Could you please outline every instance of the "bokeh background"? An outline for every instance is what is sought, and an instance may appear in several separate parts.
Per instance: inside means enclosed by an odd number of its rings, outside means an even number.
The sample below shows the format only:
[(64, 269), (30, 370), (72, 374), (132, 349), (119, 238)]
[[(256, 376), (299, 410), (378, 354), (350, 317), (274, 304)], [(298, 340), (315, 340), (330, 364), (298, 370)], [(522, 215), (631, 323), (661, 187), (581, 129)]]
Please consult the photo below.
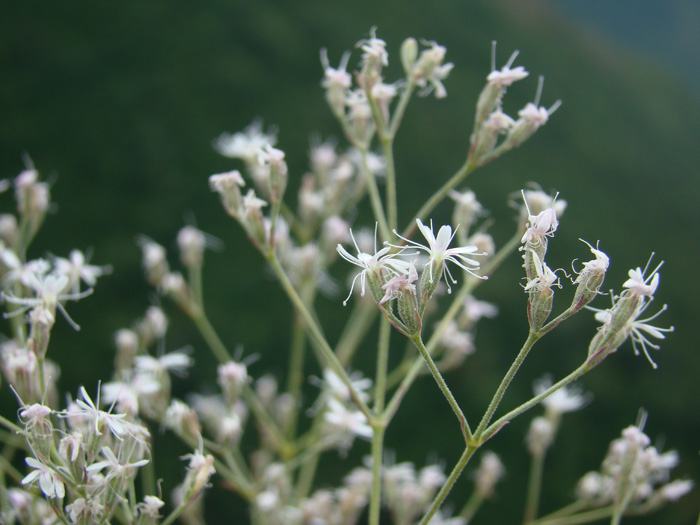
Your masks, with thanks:
[[(48, 253), (65, 256), (73, 247), (94, 250), (94, 264), (112, 264), (114, 273), (100, 282), (94, 296), (68, 308), (83, 330), (76, 332), (58, 321), (50, 355), (62, 366), (62, 390), (93, 389), (112, 373), (113, 332), (134, 322), (157, 298), (141, 275), (137, 234), (145, 234), (169, 248), (174, 263), (177, 229), (192, 222), (223, 241), (225, 248), (208, 256), (204, 288), (212, 320), (227, 344), (261, 356), (250, 373), (270, 371), (283, 378), (291, 308), (257, 254), (208, 189), (208, 175), (241, 167), (213, 152), (212, 140), (224, 131), (238, 131), (259, 116), (280, 129), (278, 146), (288, 154), (291, 199), (306, 167), (310, 136), (340, 136), (322, 97), (319, 48), (327, 47), (333, 64), (374, 26), (387, 42), (395, 78), (399, 76), (398, 48), (408, 35), (444, 44), (455, 67), (446, 83), (449, 98), (414, 100), (396, 143), (401, 222), (408, 221), (423, 200), (463, 162), (476, 100), (488, 72), (491, 40), (497, 40), (500, 66), (515, 48), (532, 76), (509, 90), (504, 109), (512, 115), (534, 96), (538, 74), (545, 75), (543, 105), (562, 99), (564, 105), (526, 145), (477, 172), (468, 183), (491, 213), (495, 240), (502, 244), (513, 231), (513, 214), (506, 197), (532, 180), (570, 202), (550, 251), (550, 266), (568, 268), (572, 258), (589, 256), (579, 237), (599, 245), (612, 258), (606, 286), (619, 290), (629, 268), (644, 265), (653, 250), (665, 261), (657, 302), (670, 304), (659, 324), (677, 327), (654, 355), (656, 371), (627, 344), (580, 382), (596, 399), (584, 410), (566, 417), (560, 437), (547, 462), (542, 511), (547, 512), (571, 501), (575, 481), (588, 470), (597, 469), (610, 441), (635, 420), (641, 406), (650, 412), (646, 432), (666, 449), (679, 449), (682, 459), (675, 476), (700, 480), (700, 353), (697, 348), (700, 174), (700, 5), (692, 1), (588, 2), (584, 0), (471, 2), (373, 1), (152, 1), (3, 2), (0, 20), (0, 177), (13, 177), (23, 169), (22, 154), (28, 153), (42, 174), (55, 182), (51, 191), (58, 206), (35, 242), (33, 257)], [(528, 330), (517, 255), (479, 290), (478, 298), (499, 304), (500, 318), (479, 325), (476, 354), (446, 378), (471, 419), (479, 417)], [(386, 437), (398, 460), (413, 460), (420, 466), (437, 457), (450, 468), (460, 453), (460, 435), (447, 404), (429, 379), (411, 390)], [(502, 406), (511, 408), (530, 393), (532, 380), (547, 372), (560, 376), (580, 363), (596, 327), (591, 315), (581, 314), (540, 342), (511, 388)], [(514, 523), (520, 520), (528, 462), (522, 444), (531, 414), (511, 424), (487, 446), (501, 455), (509, 474), (477, 519), (477, 523)], [(168, 349), (192, 345), (198, 365), (188, 378), (175, 381), (175, 395), (213, 382), (215, 364), (194, 329), (170, 304), (164, 304), (171, 318)], [(215, 483), (207, 498), (210, 521), (222, 510), (226, 523), (247, 521), (245, 507)], [(166, 473), (166, 489), (183, 471), (177, 455), (187, 452), (167, 433), (154, 460)], [(320, 482), (334, 484), (370, 447), (360, 441), (345, 462), (331, 454)], [(664, 514), (663, 523), (695, 523), (699, 510), (698, 489)], [(345, 315), (340, 298), (320, 299), (331, 333)], [(473, 485), (467, 473), (449, 498), (459, 508)], [(3, 384), (2, 413), (14, 414), (15, 403)], [(370, 350), (355, 365), (372, 373), (374, 358)], [(433, 214), (437, 222), (450, 220), (451, 206), (443, 206)], [(660, 523), (658, 515), (629, 522)], [(2, 195), (3, 210), (11, 206), (10, 195)], [(307, 372), (319, 373), (312, 362)]]

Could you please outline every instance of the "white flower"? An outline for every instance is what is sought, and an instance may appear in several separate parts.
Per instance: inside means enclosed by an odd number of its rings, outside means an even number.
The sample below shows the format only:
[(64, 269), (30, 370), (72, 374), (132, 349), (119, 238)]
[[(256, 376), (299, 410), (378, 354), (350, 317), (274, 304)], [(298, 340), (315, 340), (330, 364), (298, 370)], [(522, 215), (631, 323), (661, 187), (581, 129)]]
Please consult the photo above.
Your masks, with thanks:
[(557, 215), (554, 207), (549, 207), (535, 216), (529, 214), (528, 223), (529, 225), (521, 240), (521, 243), (530, 245), (536, 247), (543, 241), (545, 237), (552, 237), (557, 229), (559, 223), (557, 219)]
[(146, 495), (142, 503), (137, 504), (137, 508), (141, 516), (147, 516), (153, 518), (160, 518), (159, 509), (164, 506), (164, 502), (160, 498), (150, 495)]
[(541, 106), (537, 107), (534, 103), (527, 103), (525, 107), (518, 112), (518, 116), (532, 125), (536, 129), (547, 122), (550, 113), (552, 112)]
[(103, 446), (101, 451), (106, 460), (91, 464), (84, 469), (89, 473), (93, 474), (100, 471), (105, 468), (109, 468), (110, 469), (107, 475), (107, 479), (122, 478), (133, 476), (133, 469), (136, 469), (149, 463), (149, 460), (145, 459), (140, 460), (133, 463), (123, 463), (117, 458), (112, 450), (108, 446)]
[[(565, 386), (544, 399), (542, 403), (546, 408), (548, 413), (559, 414), (578, 410), (584, 407), (590, 400), (590, 396), (581, 393), (581, 389), (575, 386)], [(552, 379), (548, 375), (534, 382), (534, 391), (535, 395), (539, 395), (547, 390), (552, 384)]]
[(337, 245), (337, 250), (341, 257), (353, 264), (362, 268), (362, 271), (356, 275), (352, 282), (350, 293), (343, 303), (345, 306), (349, 298), (352, 294), (357, 279), (360, 278), (361, 288), (361, 295), (364, 296), (365, 292), (366, 282), (368, 274), (379, 272), (385, 268), (391, 277), (403, 274), (408, 274), (409, 270), (409, 263), (395, 258), (397, 254), (390, 254), (391, 247), (387, 246), (376, 252), (376, 244), (375, 246), (375, 254), (371, 255), (360, 250), (351, 230), (350, 235), (354, 245), (358, 253), (357, 257), (353, 256), (340, 244)]
[(412, 283), (418, 279), (417, 271), (413, 263), (409, 263), (409, 268), (408, 275), (400, 274), (388, 280), (381, 288), (385, 290), (385, 294), (378, 304), (381, 305), (388, 301), (399, 297), (410, 287), (415, 294), (415, 287)]
[(129, 435), (137, 441), (143, 443), (149, 435), (148, 429), (138, 424), (125, 420), (127, 414), (114, 414), (100, 410), (95, 405), (85, 389), (81, 385), (80, 390), (81, 399), (77, 399), (73, 405), (68, 409), (58, 414), (68, 419), (86, 423), (90, 426), (94, 425), (94, 431), (96, 436), (102, 436), (103, 423), (117, 439), (122, 440), (125, 434)]
[(182, 375), (186, 374), (187, 369), (193, 365), (194, 361), (185, 351), (180, 350), (168, 353), (156, 358), (148, 355), (135, 356), (134, 361), (134, 367), (137, 373), (144, 373), (156, 375), (160, 375), (168, 371), (177, 375)]
[(502, 478), (505, 473), (505, 469), (498, 455), (490, 451), (488, 451), (483, 454), (480, 465), (475, 475), (476, 479), (476, 490), (483, 497), (488, 498), (492, 496), (496, 483)]
[(321, 61), (324, 71), (324, 78), (322, 82), (322, 86), (327, 89), (347, 89), (351, 86), (352, 78), (350, 74), (346, 70), (350, 56), (349, 52), (344, 53), (337, 69), (330, 66), (327, 54), (327, 51), (324, 47), (321, 51)]
[(605, 253), (597, 249), (597, 244), (595, 249), (587, 242), (583, 239), (579, 239), (583, 242), (590, 248), (591, 252), (595, 255), (596, 259), (582, 263), (584, 267), (573, 282), (575, 284), (584, 282), (593, 274), (605, 274), (609, 265), (609, 258)]
[(498, 314), (498, 307), (491, 303), (484, 301), (477, 300), (474, 296), (468, 295), (464, 302), (464, 312), (467, 318), (472, 322), (476, 322), (483, 317), (490, 318), (495, 318)]
[(214, 143), (214, 149), (222, 155), (231, 158), (238, 158), (249, 164), (255, 164), (260, 150), (269, 145), (274, 146), (277, 141), (277, 131), (274, 127), (263, 133), (262, 125), (262, 120), (256, 120), (242, 131), (234, 134), (224, 133), (217, 138)]
[(426, 251), (429, 256), (427, 266), (430, 273), (430, 282), (433, 283), (433, 266), (444, 264), (442, 273), (448, 288), (448, 292), (451, 292), (450, 282), (457, 283), (445, 263), (449, 261), (455, 264), (473, 276), (482, 279), (487, 279), (487, 276), (480, 276), (473, 272), (479, 269), (479, 262), (466, 256), (471, 255), (481, 256), (485, 254), (476, 252), (478, 248), (474, 246), (447, 248), (456, 234), (449, 225), (443, 225), (440, 229), (436, 238), (433, 231), (432, 220), (430, 227), (425, 226), (420, 219), (416, 219), (417, 224), (420, 231), (428, 242), (428, 247), (400, 236), (395, 230), (394, 233), (402, 239), (419, 249)]
[(516, 50), (511, 56), (505, 66), (500, 70), (493, 70), (487, 77), (487, 81), (492, 84), (501, 87), (505, 87), (509, 86), (514, 82), (526, 78), (529, 74), (522, 65), (511, 69), (511, 66), (518, 54)]
[(73, 294), (79, 293), (80, 289), (79, 285), (81, 280), (85, 282), (88, 286), (93, 287), (96, 283), (97, 278), (111, 272), (111, 266), (99, 266), (87, 264), (87, 259), (81, 251), (77, 250), (72, 250), (67, 259), (58, 257), (54, 259), (55, 271), (59, 274), (68, 276), (72, 289)]
[(528, 250), (532, 256), (537, 276), (528, 281), (524, 289), (526, 292), (531, 291), (538, 293), (550, 290), (553, 285), (561, 287), (558, 282), (558, 278), (555, 273), (548, 266), (544, 261), (541, 261), (535, 250)]
[[(348, 387), (333, 370), (326, 368), (323, 372), (323, 380), (320, 384), (332, 397), (340, 401), (345, 402), (350, 401), (350, 391)], [(365, 402), (369, 401), (369, 396), (368, 392), (374, 382), (371, 379), (363, 377), (360, 372), (355, 372), (350, 375), (350, 380), (355, 391), (360, 399)]]
[(378, 73), (381, 69), (381, 66), (388, 66), (388, 54), (386, 50), (386, 42), (376, 37), (376, 29), (374, 26), (370, 32), (370, 38), (358, 42), (357, 46), (363, 51), (362, 58), (362, 62), (363, 69), (367, 70), (371, 69)]
[[(646, 270), (648, 269), (648, 265), (642, 270), (641, 268), (631, 269), (628, 274), (630, 278), (623, 284), (623, 287), (628, 289), (628, 293), (643, 296), (652, 297), (658, 287), (659, 281), (659, 275), (658, 271), (663, 264), (663, 260), (651, 273), (648, 277), (645, 277)], [(651, 262), (651, 257), (648, 261)]]
[(65, 495), (65, 487), (60, 475), (52, 469), (36, 459), (28, 456), (24, 461), (31, 467), (36, 469), (20, 481), (23, 485), (32, 483), (37, 480), (42, 491), (48, 498), (57, 498), (62, 499)]
[(656, 318), (668, 308), (666, 304), (655, 314), (645, 319), (637, 319), (647, 308), (651, 304), (651, 300), (643, 304), (631, 321), (628, 321), (627, 328), (630, 332), (634, 350), (636, 355), (640, 355), (638, 345), (640, 345), (644, 354), (654, 368), (658, 368), (656, 364), (651, 358), (647, 349), (647, 346), (657, 350), (661, 347), (653, 343), (646, 337), (645, 333), (650, 335), (658, 339), (665, 339), (663, 332), (673, 332), (675, 327), (661, 328), (653, 326), (647, 323)]
[(368, 439), (372, 437), (373, 431), (363, 413), (357, 410), (349, 410), (345, 405), (334, 398), (327, 399), (327, 410), (324, 414), (324, 419), (330, 426), (332, 432), (340, 434), (341, 441), (347, 443), (346, 435), (363, 437)]

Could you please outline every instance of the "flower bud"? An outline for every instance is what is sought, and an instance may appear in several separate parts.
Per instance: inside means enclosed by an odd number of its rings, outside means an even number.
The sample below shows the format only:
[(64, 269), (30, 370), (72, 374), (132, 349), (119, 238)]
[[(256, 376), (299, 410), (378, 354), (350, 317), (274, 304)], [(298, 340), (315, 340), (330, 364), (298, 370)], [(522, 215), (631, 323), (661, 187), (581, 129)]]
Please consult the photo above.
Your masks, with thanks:
[(528, 320), (530, 327), (533, 332), (536, 332), (540, 330), (551, 313), (553, 302), (553, 297), (554, 293), (550, 288), (531, 293), (528, 302)]
[(259, 153), (258, 160), (259, 165), (269, 166), (269, 194), (271, 202), (276, 205), (281, 203), (286, 188), (288, 176), (288, 170), (286, 162), (284, 160), (285, 156), (284, 152), (269, 145), (268, 145)]
[(225, 395), (225, 399), (228, 406), (233, 406), (239, 397), (243, 388), (250, 380), (247, 371), (246, 364), (230, 361), (219, 366), (217, 370), (218, 376), (218, 383), (221, 387)]
[(258, 247), (262, 247), (267, 245), (267, 234), (262, 212), (261, 208), (267, 205), (265, 201), (256, 197), (255, 191), (251, 189), (243, 199), (243, 223), (250, 238), (255, 242)]
[(592, 252), (596, 255), (596, 259), (591, 261), (585, 262), (583, 269), (573, 283), (578, 285), (570, 308), (575, 312), (579, 310), (592, 301), (596, 296), (604, 280), (609, 263), (609, 259), (605, 253), (588, 245)]
[(239, 217), (242, 212), (242, 197), (239, 188), (245, 185), (243, 178), (238, 170), (234, 170), (229, 172), (209, 176), (209, 182), (210, 188), (220, 194), (226, 212), (230, 215), (235, 218)]
[(185, 267), (190, 269), (202, 267), (203, 255), (206, 240), (203, 232), (192, 226), (186, 226), (179, 231), (177, 238), (177, 243), (180, 250), (181, 261)]
[(533, 456), (537, 457), (541, 457), (551, 445), (554, 438), (555, 428), (552, 422), (545, 417), (540, 416), (533, 419), (530, 428), (526, 437), (526, 442), (529, 453)]
[(413, 38), (407, 38), (402, 44), (400, 52), (401, 60), (406, 76), (409, 77), (417, 59), (418, 47), (417, 41)]

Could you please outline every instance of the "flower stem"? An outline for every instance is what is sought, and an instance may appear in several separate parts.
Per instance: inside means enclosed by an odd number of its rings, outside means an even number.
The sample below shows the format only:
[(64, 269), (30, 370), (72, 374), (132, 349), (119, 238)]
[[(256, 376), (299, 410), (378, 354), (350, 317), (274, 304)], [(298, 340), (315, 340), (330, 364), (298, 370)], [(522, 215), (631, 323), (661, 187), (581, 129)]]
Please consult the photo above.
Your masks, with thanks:
[(448, 477), (445, 483), (433, 500), (428, 511), (420, 521), (419, 525), (427, 525), (439, 509), (469, 461), (477, 449), (479, 445), (469, 443), (462, 454), (457, 463)]
[(316, 321), (309, 311), (301, 298), (287, 276), (274, 253), (268, 253), (267, 258), (285, 291), (293, 304), (302, 316), (310, 333), (316, 341), (321, 352), (327, 363), (345, 384), (348, 388), (351, 398), (361, 412), (364, 414), (368, 421), (372, 421), (372, 415), (368, 406), (359, 396), (350, 378), (323, 335)]
[(472, 439), (472, 434), (467, 420), (458, 404), (431, 357), (418, 334), (410, 339), (418, 349), (431, 372), (440, 389), (443, 393), (459, 422), (462, 433), (466, 442), (470, 443)]
[(485, 413), (475, 432), (476, 437), (483, 442), (482, 438), (485, 434), (485, 431), (500, 403), (507, 389), (532, 347), (539, 337), (530, 331), (529, 335), (508, 371), (502, 380)]
[(528, 483), (528, 489), (523, 522), (526, 525), (531, 524), (536, 518), (538, 510), (541, 491), (545, 452), (534, 454), (532, 459)]
[(443, 200), (450, 190), (454, 188), (459, 184), (472, 172), (478, 167), (467, 159), (463, 165), (458, 170), (448, 181), (429, 198), (416, 214), (402, 234), (403, 237), (410, 238), (416, 227), (416, 219), (423, 219)]
[(379, 525), (381, 502), (381, 470), (386, 422), (382, 414), (384, 410), (385, 397), (391, 327), (389, 322), (383, 321), (380, 326), (380, 330), (377, 357), (377, 365), (375, 387), (375, 395), (374, 412), (376, 416), (374, 420), (372, 442), (372, 489), (369, 514), (369, 525)]
[(480, 436), (483, 436), (484, 441), (488, 439), (499, 429), (504, 425), (516, 417), (538, 404), (543, 400), (570, 383), (576, 380), (590, 369), (587, 362), (585, 362), (570, 374), (541, 393), (515, 409), (509, 412), (484, 429)]

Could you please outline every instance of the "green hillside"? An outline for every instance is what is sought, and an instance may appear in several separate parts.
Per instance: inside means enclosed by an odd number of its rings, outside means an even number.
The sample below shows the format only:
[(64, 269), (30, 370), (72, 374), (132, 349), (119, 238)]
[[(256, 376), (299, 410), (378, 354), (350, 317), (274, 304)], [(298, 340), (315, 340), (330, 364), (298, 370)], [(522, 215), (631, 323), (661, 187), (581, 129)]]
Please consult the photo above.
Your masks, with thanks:
[[(571, 501), (574, 484), (584, 472), (598, 467), (610, 441), (635, 420), (640, 406), (650, 411), (646, 432), (682, 454), (676, 476), (700, 480), (699, 441), (700, 357), (697, 332), (699, 281), (692, 273), (700, 259), (700, 98), (654, 63), (592, 36), (538, 2), (313, 1), (151, 1), (5, 2), (0, 19), (0, 178), (13, 177), (23, 169), (22, 154), (27, 152), (41, 172), (53, 180), (52, 195), (58, 207), (36, 241), (34, 257), (49, 252), (65, 256), (71, 248), (94, 249), (94, 264), (112, 264), (113, 274), (100, 282), (93, 297), (70, 308), (80, 333), (57, 321), (51, 352), (62, 368), (61, 386), (71, 392), (110, 377), (115, 330), (129, 325), (156, 299), (142, 276), (136, 236), (144, 233), (175, 253), (175, 234), (187, 222), (223, 240), (225, 249), (208, 254), (204, 287), (210, 316), (227, 343), (261, 356), (250, 372), (257, 377), (269, 369), (283, 377), (278, 352), (286, 351), (291, 307), (237, 224), (227, 217), (206, 184), (208, 175), (241, 167), (214, 152), (211, 141), (224, 131), (239, 131), (258, 116), (280, 128), (278, 147), (287, 152), (292, 196), (306, 168), (310, 135), (340, 137), (340, 132), (322, 97), (319, 49), (325, 46), (333, 64), (375, 25), (388, 47), (395, 77), (399, 77), (399, 44), (410, 35), (447, 46), (447, 60), (456, 64), (446, 83), (448, 98), (413, 100), (396, 144), (400, 223), (408, 222), (425, 198), (460, 166), (467, 152), (475, 102), (489, 70), (491, 41), (498, 40), (498, 65), (502, 65), (515, 48), (531, 76), (508, 92), (505, 110), (512, 114), (534, 97), (539, 73), (545, 77), (542, 105), (564, 104), (529, 142), (479, 171), (467, 182), (496, 221), (490, 230), (500, 244), (511, 235), (514, 219), (506, 197), (533, 180), (570, 202), (550, 251), (554, 262), (570, 272), (571, 259), (588, 257), (580, 238), (599, 245), (612, 259), (606, 285), (619, 289), (630, 268), (644, 265), (652, 251), (665, 262), (658, 299), (670, 307), (661, 324), (677, 327), (654, 356), (660, 370), (655, 370), (627, 344), (583, 380), (583, 388), (595, 395), (592, 405), (568, 418), (547, 466), (551, 478), (544, 488), (542, 509), (545, 513)], [(500, 317), (479, 327), (476, 354), (446, 379), (475, 418), (488, 402), (482, 381), (494, 388), (526, 335), (525, 296), (520, 289), (520, 260), (515, 257), (479, 291), (479, 298), (499, 304)], [(451, 466), (461, 452), (451, 415), (433, 409), (445, 402), (427, 379), (408, 396), (386, 438), (399, 459), (421, 463), (436, 455)], [(502, 454), (509, 475), (474, 523), (519, 523), (527, 467), (523, 438), (530, 416), (507, 427), (488, 447)], [(579, 363), (595, 327), (591, 316), (583, 314), (542, 343), (505, 400), (506, 409), (531, 391), (529, 379), (547, 371), (559, 376)], [(188, 378), (175, 383), (176, 394), (214, 381), (215, 369), (197, 334), (169, 304), (172, 317), (168, 349), (192, 345), (200, 366)], [(697, 491), (667, 511), (664, 523), (694, 523), (698, 516)], [(241, 502), (217, 486), (206, 498), (227, 508), (227, 518), (246, 515)], [(346, 314), (339, 298), (320, 299), (325, 320), (338, 326)], [(458, 509), (472, 486), (467, 473), (449, 500)], [(347, 466), (333, 458), (322, 482), (335, 483)], [(5, 416), (16, 411), (4, 380), (0, 396)], [(354, 461), (368, 453), (370, 445), (359, 442), (349, 457)], [(176, 454), (185, 453), (168, 433), (161, 440)], [(435, 211), (435, 219), (448, 220), (452, 209), (447, 205)], [(432, 448), (437, 435), (445, 435), (444, 448)], [(658, 515), (629, 523), (659, 523)], [(267, 305), (268, 320), (260, 320), (260, 305)], [(358, 361), (373, 369), (373, 354)], [(11, 195), (0, 195), (5, 210)], [(370, 215), (360, 208), (358, 222)]]

